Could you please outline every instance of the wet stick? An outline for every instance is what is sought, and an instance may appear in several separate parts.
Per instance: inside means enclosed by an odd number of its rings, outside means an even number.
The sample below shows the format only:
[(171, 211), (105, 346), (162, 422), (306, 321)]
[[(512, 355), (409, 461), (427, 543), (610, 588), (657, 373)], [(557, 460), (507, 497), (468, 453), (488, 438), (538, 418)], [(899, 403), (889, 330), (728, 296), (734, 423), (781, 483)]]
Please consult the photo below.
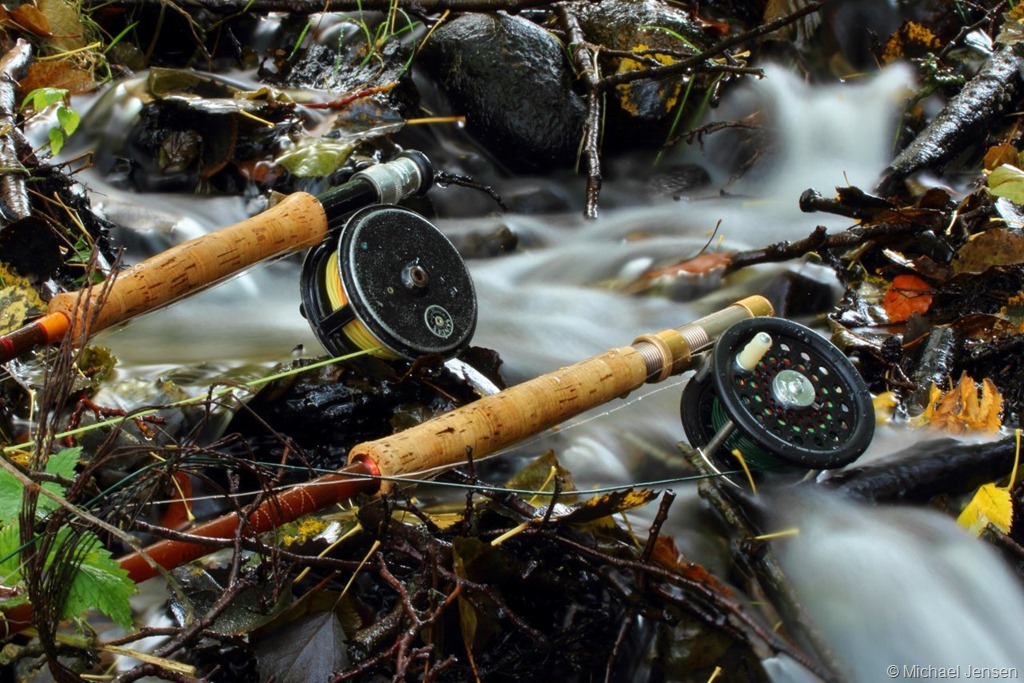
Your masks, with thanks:
[(484, 398), (392, 436), (356, 446), (349, 454), (349, 463), (372, 461), (384, 477), (428, 476), (466, 462), (468, 452), (476, 459), (492, 454), (504, 447), (556, 425), (587, 410), (629, 393), (646, 383), (660, 381), (691, 368), (693, 355), (707, 349), (724, 330), (743, 319), (772, 313), (771, 305), (762, 297), (756, 295), (682, 327), (638, 338), (632, 346), (615, 349)]

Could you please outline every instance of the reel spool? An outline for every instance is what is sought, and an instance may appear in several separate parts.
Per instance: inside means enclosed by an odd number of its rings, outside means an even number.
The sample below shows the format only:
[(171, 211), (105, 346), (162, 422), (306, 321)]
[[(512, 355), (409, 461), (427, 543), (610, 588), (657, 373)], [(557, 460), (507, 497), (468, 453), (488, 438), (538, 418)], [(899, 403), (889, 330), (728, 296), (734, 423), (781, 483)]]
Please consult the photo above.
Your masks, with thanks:
[(734, 325), (722, 334), (708, 358), (684, 389), (681, 402), (681, 418), (687, 438), (715, 471), (734, 470), (740, 464), (732, 453), (737, 449), (751, 469), (795, 472), (839, 468), (855, 460), (866, 450), (874, 434), (875, 417), (870, 392), (852, 364), (835, 346), (806, 327), (785, 319), (764, 317), (745, 320)]
[(329, 238), (307, 253), (302, 270), (302, 311), (321, 344), (335, 356), (363, 349), (380, 358), (412, 360), (427, 355), (454, 356), (468, 345), (476, 326), (477, 308), (474, 286), (464, 262), (452, 243), (436, 227), (420, 215), (402, 207), (377, 204), (353, 213), (335, 238)]

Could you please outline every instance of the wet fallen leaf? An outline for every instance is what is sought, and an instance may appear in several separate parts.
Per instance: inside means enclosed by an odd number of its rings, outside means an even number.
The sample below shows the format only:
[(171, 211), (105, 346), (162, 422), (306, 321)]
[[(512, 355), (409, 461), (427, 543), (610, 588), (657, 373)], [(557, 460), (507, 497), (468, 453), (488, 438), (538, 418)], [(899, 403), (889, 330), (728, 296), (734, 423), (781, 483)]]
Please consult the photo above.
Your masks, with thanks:
[(1013, 265), (1024, 263), (1024, 238), (1017, 230), (999, 229), (990, 229), (978, 234), (957, 251), (952, 261), (953, 274), (969, 273), (981, 274), (991, 267)]
[(314, 141), (306, 141), (278, 157), (275, 161), (294, 175), (300, 177), (323, 177), (329, 175), (342, 166), (346, 162), (354, 147), (351, 143), (322, 138)]
[(994, 484), (990, 483), (980, 487), (972, 499), (958, 517), (957, 522), (975, 536), (980, 535), (981, 531), (990, 523), (1004, 533), (1008, 533), (1012, 523), (1012, 503), (1011, 496), (1009, 491)]
[(658, 495), (655, 491), (648, 489), (614, 491), (588, 500), (580, 506), (575, 508), (568, 514), (559, 518), (562, 521), (579, 524), (593, 521), (645, 505)]
[(50, 24), (45, 15), (33, 4), (29, 3), (25, 3), (18, 6), (9, 11), (9, 20), (17, 27), (21, 28), (39, 36), (49, 36), (51, 32)]
[[(455, 573), (463, 579), (495, 585), (499, 585), (510, 577), (511, 569), (508, 556), (502, 551), (474, 537), (458, 537), (452, 541), (452, 550)], [(459, 594), (458, 599), (460, 625), (463, 641), (469, 651), (483, 649), (495, 634), (499, 633), (497, 606), (485, 596), (472, 601)]]
[(733, 594), (730, 589), (702, 566), (686, 559), (678, 549), (673, 538), (666, 536), (660, 536), (656, 539), (651, 557), (651, 561), (658, 565), (681, 574), (710, 588), (723, 595), (729, 596)]
[(82, 68), (71, 58), (42, 62), (35, 62), (29, 66), (27, 74), (20, 82), (22, 89), (27, 92), (46, 87), (67, 90), (69, 94), (78, 95), (90, 92), (97, 87), (91, 71)]
[(1002, 423), (1000, 416), (1003, 399), (995, 384), (988, 378), (982, 379), (980, 397), (977, 384), (970, 376), (964, 373), (955, 387), (948, 392), (943, 392), (933, 384), (930, 391), (929, 402), (925, 412), (913, 421), (914, 426), (927, 426), (957, 434), (969, 432), (997, 432)]
[(891, 35), (884, 48), (882, 56), (882, 63), (887, 64), (903, 59), (922, 56), (928, 52), (936, 51), (941, 45), (940, 41), (928, 28), (914, 21), (906, 21)]
[(990, 147), (987, 151), (984, 157), (984, 168), (990, 171), (1004, 164), (1016, 165), (1018, 162), (1019, 153), (1011, 143), (1006, 142)]
[(1013, 469), (1006, 487), (1001, 487), (991, 482), (980, 487), (972, 499), (958, 517), (957, 522), (975, 536), (979, 535), (989, 523), (1004, 533), (1009, 533), (1012, 526), (1013, 516), (1013, 506), (1010, 490), (1015, 482), (1019, 464), (1021, 431), (1019, 427), (1015, 432), (1017, 447)]
[(301, 617), (276, 634), (274, 638), (266, 639), (256, 653), (262, 680), (273, 680), (279, 683), (300, 683), (329, 680), (335, 672), (346, 668), (348, 664), (346, 636), (338, 618), (333, 612), (329, 611)]
[(529, 463), (512, 477), (504, 483), (507, 488), (532, 491), (551, 492), (555, 491), (555, 479), (557, 478), (560, 490), (564, 494), (559, 497), (559, 503), (572, 503), (577, 499), (572, 495), (567, 496), (563, 492), (574, 492), (576, 488), (570, 472), (559, 464), (553, 451), (548, 451)]
[(892, 417), (894, 411), (899, 402), (892, 391), (887, 391), (879, 394), (873, 399), (873, 407), (875, 415), (876, 423), (882, 424), (888, 422)]
[(46, 306), (28, 279), (17, 275), (0, 264), (0, 283), (5, 285), (0, 290), (0, 334), (11, 332), (23, 325), (30, 311), (40, 311)]
[(64, 0), (38, 0), (39, 11), (44, 15), (51, 30), (50, 39), (54, 47), (68, 51), (84, 47), (86, 43), (82, 21), (77, 6)]
[(895, 323), (906, 321), (915, 313), (920, 314), (926, 313), (932, 304), (931, 286), (918, 276), (910, 274), (895, 276), (883, 299), (883, 306), (890, 322)]
[(1006, 198), (1018, 204), (1024, 204), (1024, 171), (1014, 165), (1008, 164), (1003, 164), (992, 170), (987, 177), (988, 192), (994, 196)]
[(1019, 4), (1004, 14), (1004, 22), (996, 39), (997, 43), (1008, 44), (1015, 44), (1024, 41), (1024, 10)]

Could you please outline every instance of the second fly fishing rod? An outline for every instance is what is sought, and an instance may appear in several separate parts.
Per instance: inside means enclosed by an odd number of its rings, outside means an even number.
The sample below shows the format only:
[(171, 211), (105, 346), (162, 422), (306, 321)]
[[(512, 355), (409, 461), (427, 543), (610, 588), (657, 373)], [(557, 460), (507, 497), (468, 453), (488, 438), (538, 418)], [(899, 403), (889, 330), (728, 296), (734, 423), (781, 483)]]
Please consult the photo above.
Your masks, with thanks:
[[(0, 338), (0, 363), (7, 362), (35, 347), (58, 342), (70, 335), (74, 344), (81, 345), (91, 335), (199, 292), (266, 259), (318, 246), (316, 259), (304, 269), (304, 311), (321, 341), (331, 352), (361, 350), (387, 357), (413, 359), (423, 355), (453, 356), (468, 343), (476, 324), (475, 295), (468, 271), (454, 247), (440, 231), (416, 213), (391, 205), (409, 197), (425, 194), (433, 183), (433, 167), (421, 152), (405, 151), (392, 161), (371, 166), (353, 175), (349, 181), (317, 196), (302, 192), (292, 193), (272, 208), (243, 221), (177, 245), (112, 276), (113, 282), (82, 291), (58, 293), (49, 302), (44, 316)], [(335, 253), (331, 236), (340, 232), (341, 244)]]
[[(624, 397), (647, 383), (659, 382), (692, 368), (700, 357), (726, 330), (740, 321), (773, 314), (769, 301), (754, 295), (686, 325), (639, 337), (631, 345), (617, 348), (478, 400), (397, 434), (352, 448), (347, 467), (274, 495), (243, 518), (233, 512), (187, 530), (189, 536), (230, 540), (240, 531), (248, 539), (301, 517), (360, 495), (371, 495), (387, 489), (395, 480), (427, 478), (466, 463), (468, 451), (477, 460), (616, 398)], [(139, 582), (211, 552), (209, 545), (167, 539), (117, 560), (132, 580)], [(25, 628), (31, 623), (30, 608), (23, 606), (7, 612), (0, 621), (0, 639)]]

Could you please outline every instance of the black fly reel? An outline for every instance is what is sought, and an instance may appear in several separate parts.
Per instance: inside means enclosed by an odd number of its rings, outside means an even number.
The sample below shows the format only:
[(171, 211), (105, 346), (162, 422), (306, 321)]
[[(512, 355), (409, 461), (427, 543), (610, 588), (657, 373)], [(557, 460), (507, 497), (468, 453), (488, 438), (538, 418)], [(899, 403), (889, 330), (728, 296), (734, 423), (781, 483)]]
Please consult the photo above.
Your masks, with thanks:
[(467, 346), (475, 329), (477, 317), (476, 293), (466, 265), (452, 243), (433, 224), (411, 210), (391, 205), (372, 205), (354, 213), (340, 230), (308, 253), (303, 265), (301, 294), (302, 311), (322, 345), (332, 354), (339, 355), (361, 350), (386, 359), (415, 359), (430, 355), (453, 357)]
[(764, 317), (742, 321), (724, 332), (701, 367), (683, 390), (680, 413), (687, 438), (715, 471), (736, 470), (741, 466), (733, 451), (738, 451), (751, 469), (793, 472), (839, 468), (857, 459), (869, 445), (874, 432), (875, 419), (871, 396), (864, 382), (849, 360), (832, 344), (808, 328), (785, 319)]

